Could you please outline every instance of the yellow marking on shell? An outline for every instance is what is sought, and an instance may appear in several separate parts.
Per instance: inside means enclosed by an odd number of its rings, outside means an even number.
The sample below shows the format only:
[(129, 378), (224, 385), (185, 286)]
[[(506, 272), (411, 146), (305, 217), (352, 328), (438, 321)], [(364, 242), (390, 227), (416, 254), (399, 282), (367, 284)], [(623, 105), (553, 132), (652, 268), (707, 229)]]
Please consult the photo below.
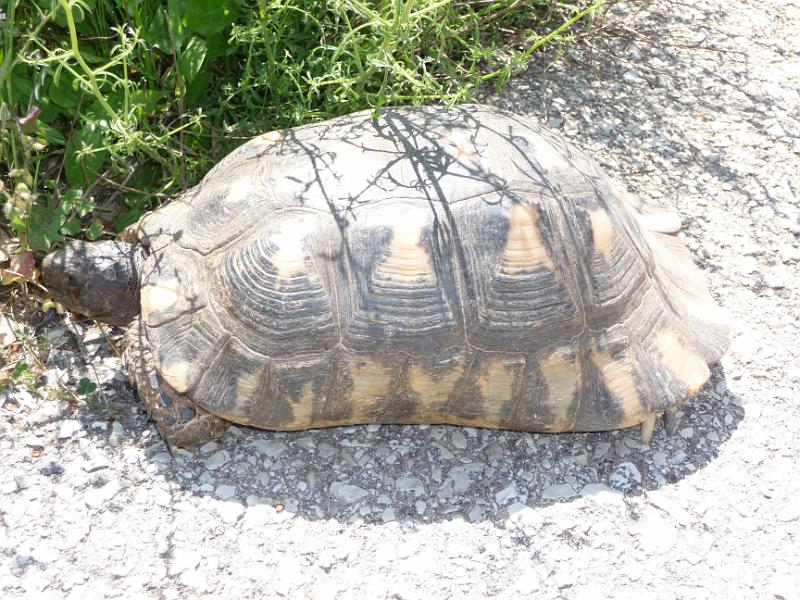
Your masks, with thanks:
[(690, 395), (694, 395), (703, 386), (710, 376), (710, 370), (704, 360), (691, 349), (682, 344), (674, 332), (665, 329), (658, 332), (655, 341), (655, 345), (661, 355), (663, 362), (667, 369), (686, 385)]
[(306, 261), (305, 239), (314, 229), (313, 219), (307, 218), (293, 218), (284, 223), (280, 230), (270, 235), (270, 240), (278, 249), (270, 258), (278, 276), (288, 278), (307, 271)]
[(142, 314), (146, 322), (151, 314), (168, 312), (173, 309), (181, 300), (185, 300), (180, 281), (176, 278), (167, 279), (161, 280), (154, 284), (148, 284), (142, 287), (141, 298), (141, 302)]
[(164, 380), (174, 389), (179, 393), (186, 394), (189, 390), (189, 380), (190, 370), (192, 366), (188, 363), (183, 361), (174, 361), (176, 362), (166, 361), (160, 367), (160, 372)]
[(351, 417), (348, 421), (356, 423), (371, 417), (376, 406), (391, 393), (394, 381), (394, 369), (369, 358), (360, 357), (352, 362), (350, 370), (352, 381), (352, 388), (350, 396), (351, 410)]
[(257, 139), (263, 141), (267, 143), (274, 143), (282, 141), (286, 138), (286, 134), (279, 130), (267, 132), (257, 137)]
[(252, 180), (249, 177), (245, 176), (237, 179), (229, 184), (226, 189), (223, 198), (226, 203), (239, 204), (250, 196), (253, 192), (255, 186)]
[(486, 362), (482, 373), (477, 382), (481, 395), (485, 402), (485, 412), (487, 416), (493, 413), (499, 413), (504, 403), (510, 400), (514, 393), (515, 375), (514, 371), (504, 364), (502, 359), (491, 359)]
[(422, 410), (435, 409), (437, 404), (446, 402), (452, 393), (454, 388), (464, 374), (464, 365), (462, 363), (434, 378), (422, 365), (413, 364), (409, 370), (409, 383), (411, 390), (420, 396), (423, 404)]
[(606, 262), (611, 263), (612, 246), (615, 235), (614, 227), (612, 222), (606, 211), (602, 209), (591, 211), (590, 216), (594, 251), (603, 255)]
[(524, 273), (539, 266), (544, 266), (554, 271), (554, 264), (544, 244), (538, 224), (540, 219), (540, 214), (537, 207), (529, 204), (517, 203), (506, 212), (509, 224), (506, 243), (502, 257), (502, 268), (510, 274)]
[(547, 358), (539, 362), (539, 367), (548, 389), (547, 401), (542, 402), (542, 407), (547, 410), (552, 421), (552, 430), (557, 431), (571, 430), (574, 426), (574, 416), (572, 409), (576, 400), (576, 396), (580, 375), (579, 365), (573, 348), (563, 348), (554, 352)]
[(450, 130), (441, 137), (442, 144), (445, 150), (448, 154), (459, 162), (463, 163), (467, 162), (474, 163), (480, 159), (480, 155), (477, 148), (472, 140), (469, 136), (459, 131)]
[(237, 398), (236, 402), (237, 406), (245, 407), (245, 401), (253, 398), (256, 394), (258, 388), (260, 373), (259, 371), (248, 373), (246, 372), (239, 374), (236, 380), (236, 392)]
[(614, 358), (610, 351), (593, 348), (591, 352), (591, 359), (607, 389), (611, 392), (618, 402), (623, 415), (618, 427), (622, 428), (640, 423), (646, 417), (646, 409), (641, 401), (638, 389), (633, 375), (635, 367), (628, 357)]
[(386, 256), (376, 269), (376, 275), (389, 280), (402, 283), (415, 283), (421, 281), (431, 281), (435, 279), (429, 254), (421, 242), (424, 226), (419, 224), (405, 222), (395, 227)]
[(327, 425), (330, 423), (322, 422), (313, 422), (313, 415), (315, 400), (315, 396), (313, 388), (313, 382), (310, 381), (303, 384), (298, 399), (291, 399), (291, 407), (293, 416), (293, 420), (289, 426), (292, 429), (299, 429), (317, 426)]

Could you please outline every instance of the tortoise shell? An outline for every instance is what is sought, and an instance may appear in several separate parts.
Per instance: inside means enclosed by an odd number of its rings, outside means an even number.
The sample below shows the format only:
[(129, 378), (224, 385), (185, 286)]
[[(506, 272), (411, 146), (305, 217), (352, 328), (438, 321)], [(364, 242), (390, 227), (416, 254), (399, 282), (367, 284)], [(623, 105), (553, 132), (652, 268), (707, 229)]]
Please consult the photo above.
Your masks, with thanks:
[(149, 254), (142, 276), (141, 316), (158, 372), (171, 387), (208, 411), (231, 421), (279, 431), (360, 423), (451, 423), (535, 431), (602, 430), (632, 426), (693, 396), (710, 376), (707, 364), (718, 360), (729, 344), (730, 330), (725, 314), (711, 300), (703, 277), (676, 236), (678, 218), (620, 192), (590, 159), (555, 134), (519, 116), (488, 107), (469, 105), (456, 108), (404, 108), (383, 110), (377, 119), (367, 112), (257, 137), (226, 156), (190, 193), (140, 220), (136, 233)]

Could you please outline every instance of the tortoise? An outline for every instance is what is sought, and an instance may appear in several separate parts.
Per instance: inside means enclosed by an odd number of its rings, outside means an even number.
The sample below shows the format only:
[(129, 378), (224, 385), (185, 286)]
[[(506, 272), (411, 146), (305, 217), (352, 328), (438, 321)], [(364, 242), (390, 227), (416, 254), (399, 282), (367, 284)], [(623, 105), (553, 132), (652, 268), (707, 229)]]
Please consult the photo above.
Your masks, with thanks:
[(140, 397), (172, 451), (220, 437), (229, 422), (273, 430), (292, 430), (368, 423), (447, 424), (546, 432), (615, 430), (640, 424), (648, 442), (657, 416), (698, 393), (729, 344), (731, 329), (727, 315), (712, 301), (705, 279), (676, 234), (682, 225), (676, 214), (620, 190), (591, 159), (557, 135), (524, 117), (487, 106), (463, 105), (456, 107), (393, 108), (361, 112), (319, 123), (260, 135), (229, 153), (191, 190), (139, 220), (114, 241), (72, 242), (44, 258), (43, 282), (67, 308), (109, 323), (128, 325), (124, 362)]

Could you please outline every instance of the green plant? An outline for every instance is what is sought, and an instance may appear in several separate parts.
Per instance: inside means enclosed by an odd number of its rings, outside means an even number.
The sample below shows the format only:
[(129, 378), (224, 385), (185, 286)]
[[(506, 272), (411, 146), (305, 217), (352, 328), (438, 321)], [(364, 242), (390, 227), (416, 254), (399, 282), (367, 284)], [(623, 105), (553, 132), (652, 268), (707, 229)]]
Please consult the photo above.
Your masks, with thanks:
[[(453, 103), (470, 98), (486, 81), (502, 86), (542, 44), (561, 40), (572, 24), (595, 13), (604, 0), (569, 5), (550, 0), (100, 0), (7, 0), (0, 53), (0, 178), (6, 224), (19, 240), (18, 253), (43, 253), (69, 236), (97, 237), (130, 224), (163, 198), (192, 186), (212, 164), (245, 139), (266, 130), (297, 125), (366, 108), (441, 101)], [(23, 273), (7, 269), (5, 282), (36, 277), (32, 267)]]

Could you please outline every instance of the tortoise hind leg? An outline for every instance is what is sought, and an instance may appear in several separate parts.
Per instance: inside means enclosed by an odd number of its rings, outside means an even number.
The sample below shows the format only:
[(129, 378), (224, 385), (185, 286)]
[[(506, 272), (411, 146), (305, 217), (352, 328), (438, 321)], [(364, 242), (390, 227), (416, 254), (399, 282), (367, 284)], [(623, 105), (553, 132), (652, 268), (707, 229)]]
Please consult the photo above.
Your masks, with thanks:
[(656, 413), (650, 413), (647, 417), (641, 424), (641, 439), (644, 444), (649, 444), (652, 438), (656, 422), (659, 415)]
[(156, 370), (143, 324), (138, 317), (130, 327), (126, 336), (124, 359), (132, 383), (136, 388), (141, 400), (165, 441), (172, 455), (180, 447), (193, 447), (222, 436), (229, 425), (226, 421), (202, 409), (184, 395), (178, 393), (166, 383)]

